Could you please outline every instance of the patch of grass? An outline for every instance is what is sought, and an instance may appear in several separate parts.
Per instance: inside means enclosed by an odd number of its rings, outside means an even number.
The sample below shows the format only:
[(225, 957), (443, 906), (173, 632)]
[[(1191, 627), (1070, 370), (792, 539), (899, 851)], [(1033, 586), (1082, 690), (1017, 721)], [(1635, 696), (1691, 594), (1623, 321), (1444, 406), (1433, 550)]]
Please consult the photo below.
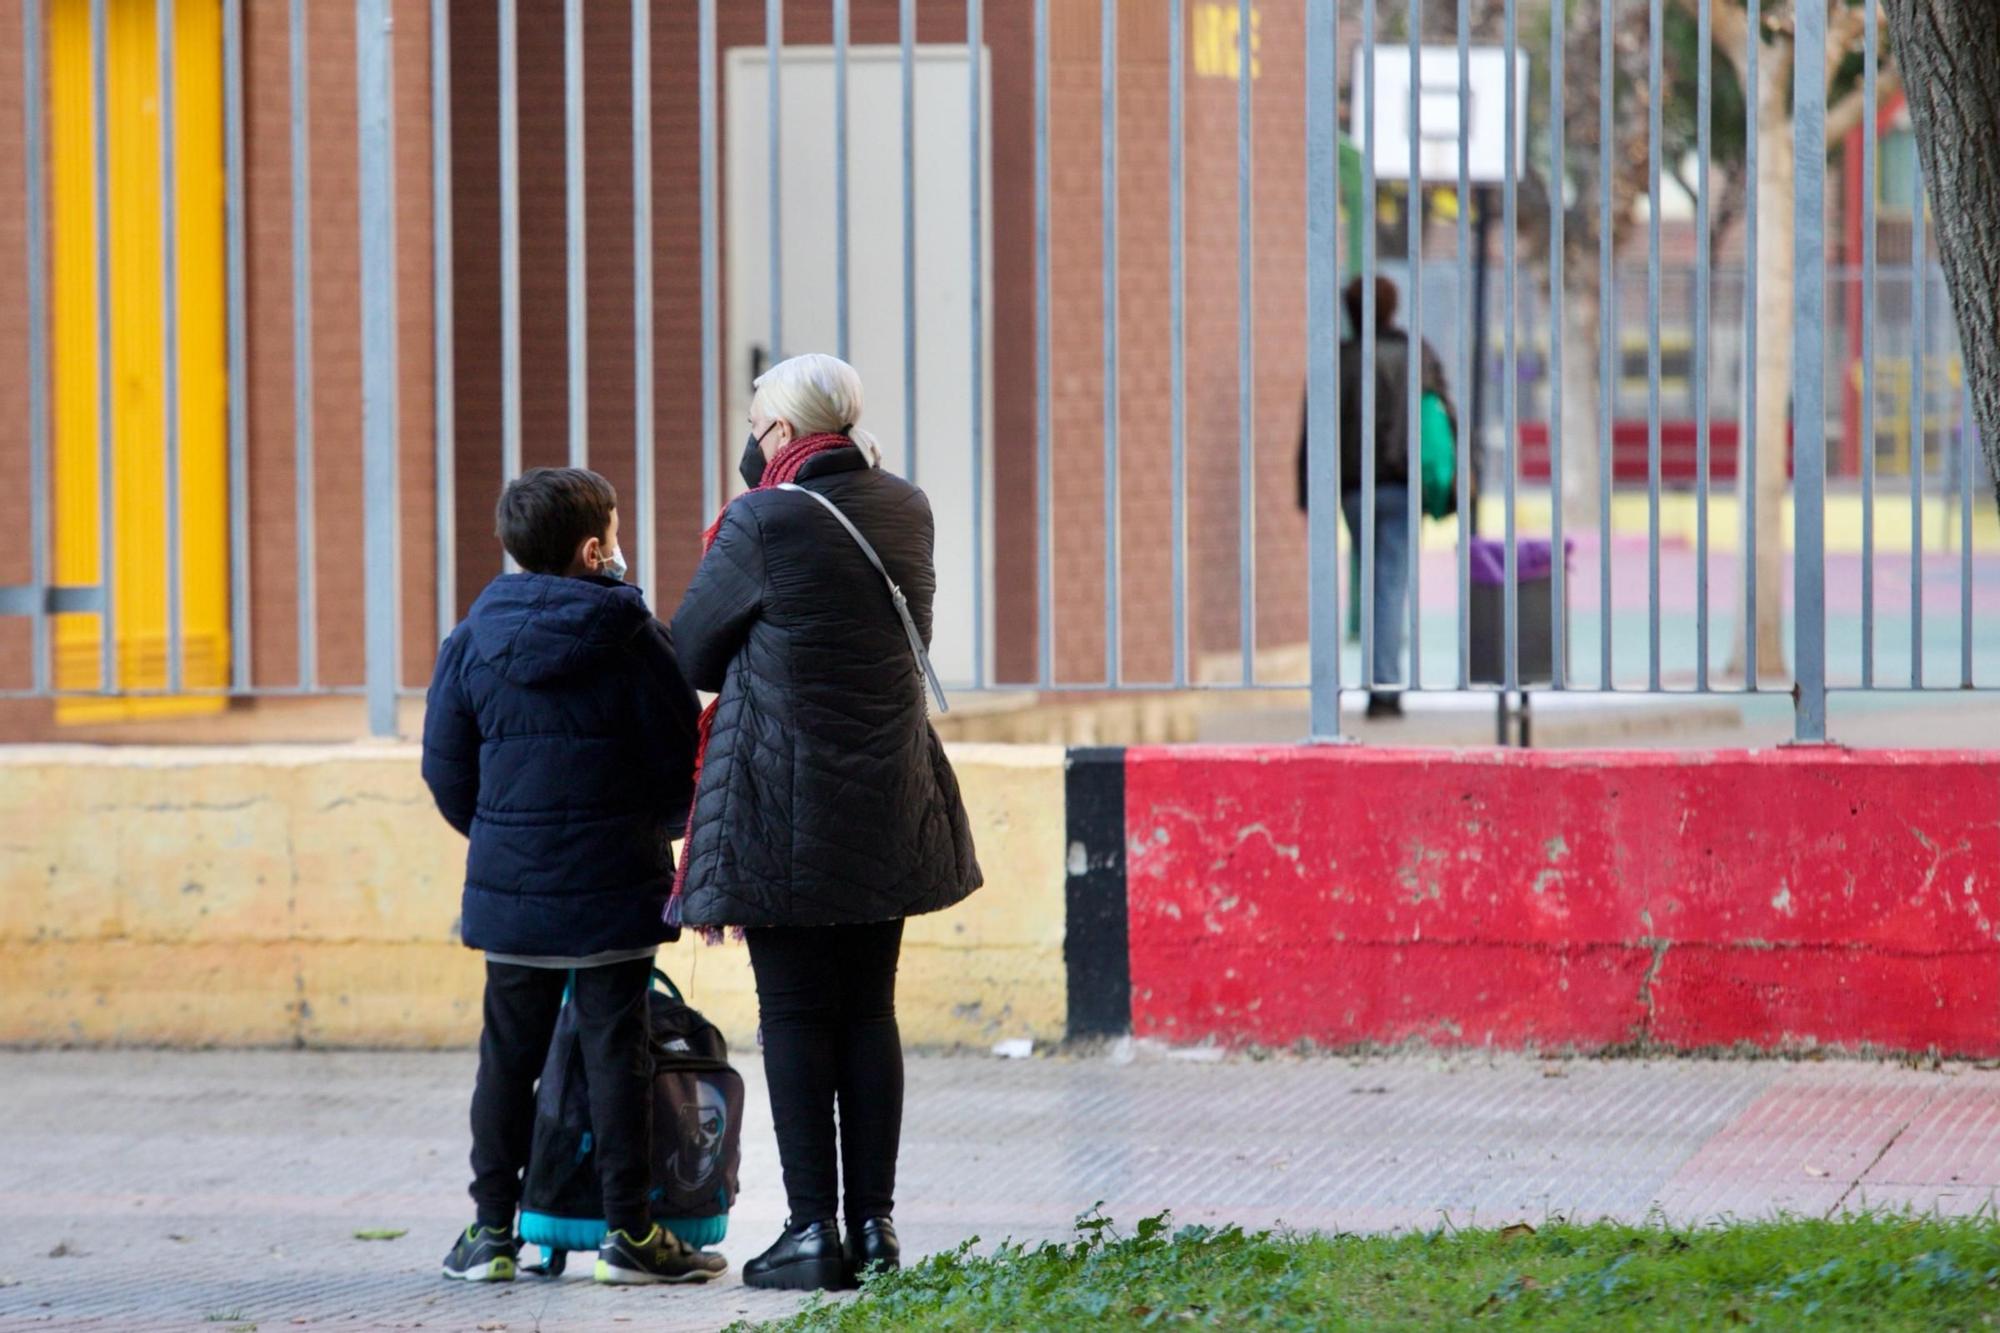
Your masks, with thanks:
[(1078, 1220), (1076, 1240), (1029, 1247), (1007, 1244), (982, 1257), (972, 1243), (873, 1280), (853, 1302), (816, 1301), (794, 1318), (766, 1327), (791, 1333), (892, 1333), (896, 1330), (1239, 1328), (1280, 1329), (1482, 1329), (1591, 1330), (1710, 1328), (1923, 1330), (2000, 1328), (2000, 1226), (1993, 1218), (1947, 1219), (1909, 1214), (1874, 1214), (1833, 1221), (1781, 1219), (1706, 1228), (1613, 1224), (1524, 1226), (1380, 1236), (1257, 1233), (1173, 1224), (1165, 1215), (1144, 1220), (1128, 1235), (1096, 1212)]

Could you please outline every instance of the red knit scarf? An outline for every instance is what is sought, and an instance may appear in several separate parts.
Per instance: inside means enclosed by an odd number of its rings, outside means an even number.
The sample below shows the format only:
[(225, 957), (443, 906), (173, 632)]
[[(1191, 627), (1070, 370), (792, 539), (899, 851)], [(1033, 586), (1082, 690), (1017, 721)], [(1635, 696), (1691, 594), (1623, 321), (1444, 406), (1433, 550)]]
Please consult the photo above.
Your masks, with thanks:
[[(795, 482), (806, 464), (817, 457), (842, 449), (855, 447), (852, 439), (844, 433), (823, 433), (796, 439), (785, 446), (770, 460), (755, 490), (767, 490)], [(681, 925), (682, 903), (690, 861), (697, 806), (691, 800), (686, 837), (665, 916), (668, 924)], [(708, 704), (700, 716), (693, 774), (694, 791), (698, 797), (705, 757), (720, 696)], [(716, 541), (727, 511), (726, 505), (702, 536), (704, 557)]]

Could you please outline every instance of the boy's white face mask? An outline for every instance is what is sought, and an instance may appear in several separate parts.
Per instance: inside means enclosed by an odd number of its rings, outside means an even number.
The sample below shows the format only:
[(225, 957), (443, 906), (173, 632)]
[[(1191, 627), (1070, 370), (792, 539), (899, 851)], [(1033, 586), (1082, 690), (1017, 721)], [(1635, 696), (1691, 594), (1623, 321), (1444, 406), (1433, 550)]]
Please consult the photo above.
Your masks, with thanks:
[(598, 572), (603, 575), (623, 582), (629, 569), (620, 549), (613, 547), (607, 552), (601, 555)]

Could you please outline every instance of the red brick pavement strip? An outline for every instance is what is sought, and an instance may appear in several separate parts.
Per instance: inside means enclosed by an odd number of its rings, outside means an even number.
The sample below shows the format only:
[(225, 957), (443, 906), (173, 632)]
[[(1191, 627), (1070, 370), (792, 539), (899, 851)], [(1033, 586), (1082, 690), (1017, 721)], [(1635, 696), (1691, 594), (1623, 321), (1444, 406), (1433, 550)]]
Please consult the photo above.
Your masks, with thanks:
[[(1182, 1220), (1342, 1231), (1663, 1213), (1678, 1222), (1890, 1205), (1964, 1213), (1990, 1206), (2000, 1175), (2000, 1073), (1954, 1065), (1934, 1072), (1860, 1062), (1542, 1061), (1517, 1055), (1196, 1062), (1142, 1050), (1135, 1059), (913, 1058), (898, 1215), (911, 1250), (928, 1253), (968, 1238), (1055, 1238), (1095, 1202), (1124, 1224), (1168, 1207)], [(746, 1290), (734, 1276), (704, 1289), (608, 1290), (584, 1280), (471, 1289), (439, 1280), (435, 1265), (461, 1222), (469, 1055), (107, 1052), (0, 1056), (0, 1329), (392, 1329), (704, 1329), (790, 1311), (796, 1298)], [(758, 1064), (752, 1057), (743, 1200), (724, 1251), (737, 1269), (774, 1234), (783, 1210)], [(354, 1230), (407, 1227), (399, 1241), (359, 1243)]]

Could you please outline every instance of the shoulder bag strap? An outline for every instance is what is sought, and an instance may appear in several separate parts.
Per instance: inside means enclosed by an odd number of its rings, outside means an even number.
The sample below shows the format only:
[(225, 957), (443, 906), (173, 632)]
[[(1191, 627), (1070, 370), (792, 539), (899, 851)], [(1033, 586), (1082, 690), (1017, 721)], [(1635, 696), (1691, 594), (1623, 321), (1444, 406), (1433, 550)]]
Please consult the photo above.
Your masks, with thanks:
[(776, 488), (809, 496), (834, 517), (853, 539), (870, 563), (883, 578), (904, 628), (914, 655), (937, 703), (940, 713), (949, 713), (949, 707), (943, 687), (933, 667), (919, 631), (909, 610), (905, 595), (889, 574), (874, 548), (841, 509), (823, 494), (786, 482)]

